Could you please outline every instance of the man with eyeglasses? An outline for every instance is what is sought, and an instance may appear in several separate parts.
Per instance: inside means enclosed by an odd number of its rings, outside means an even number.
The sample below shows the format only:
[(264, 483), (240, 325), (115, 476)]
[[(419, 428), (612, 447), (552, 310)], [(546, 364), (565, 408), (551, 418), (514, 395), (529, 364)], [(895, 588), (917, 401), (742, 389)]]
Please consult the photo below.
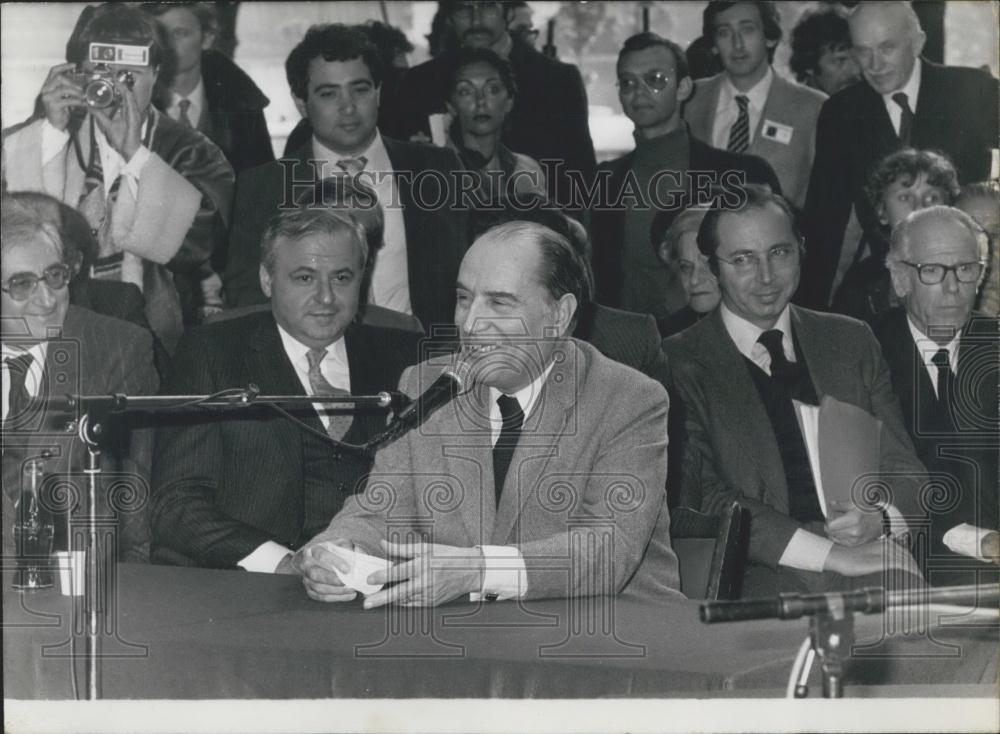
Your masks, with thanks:
[(865, 194), (865, 181), (878, 160), (902, 147), (941, 151), (955, 164), (961, 184), (984, 180), (990, 176), (991, 152), (998, 142), (998, 82), (989, 73), (976, 69), (935, 65), (921, 57), (926, 35), (910, 2), (860, 2), (848, 18), (853, 54), (864, 80), (840, 91), (825, 101), (816, 126), (816, 152), (802, 220), (811, 257), (805, 263), (802, 286), (796, 302), (817, 308), (826, 308), (833, 290), (850, 265), (862, 233), (870, 237), (878, 233), (879, 218)]
[[(803, 250), (790, 205), (784, 199), (756, 187), (747, 187), (744, 204), (736, 209), (716, 208), (707, 214), (698, 232), (698, 245), (717, 277), (723, 301), (714, 313), (665, 342), (674, 400), (681, 406), (686, 420), (681, 450), (683, 457), (680, 503), (713, 513), (735, 499), (752, 515), (748, 565), (743, 581), (743, 596), (771, 595), (781, 592), (825, 592), (869, 585), (917, 582), (917, 570), (909, 553), (885, 536), (886, 523), (899, 535), (905, 531), (899, 520), (916, 514), (916, 497), (926, 475), (907, 434), (878, 343), (867, 326), (856, 320), (806, 310), (789, 304), (798, 283)], [(803, 419), (801, 405), (818, 405), (826, 395), (864, 411), (880, 422), (877, 482), (889, 489), (889, 502), (870, 502), (868, 492), (823, 485), (813, 466), (818, 430)], [(831, 495), (850, 492), (854, 502), (823, 507), (821, 489)]]
[(597, 301), (604, 305), (664, 318), (686, 306), (686, 296), (675, 272), (660, 261), (650, 241), (651, 226), (658, 211), (681, 212), (690, 206), (709, 204), (710, 188), (749, 182), (766, 184), (780, 192), (778, 180), (770, 166), (760, 158), (713, 148), (692, 136), (681, 117), (681, 106), (691, 93), (692, 85), (684, 52), (673, 42), (648, 31), (628, 38), (620, 51), (617, 64), (619, 97), (624, 113), (634, 122), (635, 149), (623, 156), (601, 164), (595, 184), (590, 219)]
[(983, 278), (988, 243), (985, 231), (963, 211), (945, 206), (937, 206), (912, 213), (893, 230), (888, 260), (894, 289), (904, 305), (887, 313), (873, 326), (883, 348), (902, 406), (905, 423), (920, 457), (941, 489), (930, 508), (929, 542), (920, 545), (928, 550), (924, 572), (931, 585), (997, 582), (996, 570), (985, 563), (998, 563), (998, 440), (1000, 433), (997, 356), (1000, 345), (997, 319), (974, 313), (973, 306)]
[[(15, 195), (2, 198), (2, 261), (0, 265), (0, 348), (2, 352), (3, 487), (5, 509), (21, 489), (21, 471), (28, 460), (44, 456), (43, 471), (69, 482), (69, 494), (81, 498), (85, 492), (86, 450), (69, 423), (76, 416), (44, 410), (36, 399), (63, 394), (154, 394), (158, 386), (151, 334), (138, 326), (71, 305), (68, 284), (73, 271), (66, 261), (57, 210), (24, 205)], [(98, 515), (110, 515), (109, 505), (118, 511), (118, 559), (136, 562), (148, 561), (149, 539), (145, 517), (152, 439), (150, 431), (132, 430), (125, 422), (114, 423), (103, 469), (124, 481), (119, 485), (136, 494), (127, 502), (131, 510), (120, 507), (122, 496), (98, 496)], [(12, 515), (3, 513), (4, 548), (7, 552)], [(65, 534), (56, 534), (65, 550)]]
[[(592, 178), (597, 164), (590, 134), (587, 95), (579, 70), (573, 65), (549, 58), (510, 32), (505, 14), (506, 3), (442, 0), (439, 5), (462, 47), (489, 48), (510, 62), (518, 90), (518, 97), (507, 120), (502, 142), (513, 151), (526, 155), (545, 165), (545, 161), (560, 161), (562, 165), (545, 169), (549, 197), (563, 205), (573, 205), (573, 182), (588, 183)], [(398, 119), (387, 122), (383, 132), (407, 140), (418, 134), (430, 140), (430, 117), (446, 112), (448, 70), (454, 63), (451, 53), (445, 53), (410, 69), (402, 81)]]
[(745, 152), (765, 158), (776, 172), (785, 195), (797, 208), (803, 206), (814, 154), (815, 126), (825, 94), (789, 81), (774, 71), (771, 64), (782, 34), (779, 12), (774, 1), (728, 2), (714, 0), (707, 4), (703, 13), (703, 36), (712, 40), (714, 52), (721, 61), (724, 71), (708, 79), (699, 80), (683, 114), (694, 136), (716, 147), (739, 153)]

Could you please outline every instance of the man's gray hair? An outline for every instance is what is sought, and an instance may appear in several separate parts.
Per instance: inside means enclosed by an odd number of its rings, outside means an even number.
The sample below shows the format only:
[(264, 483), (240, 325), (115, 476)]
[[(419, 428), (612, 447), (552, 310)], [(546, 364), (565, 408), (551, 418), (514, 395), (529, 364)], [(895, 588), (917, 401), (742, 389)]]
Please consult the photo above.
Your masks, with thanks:
[[(14, 247), (41, 236), (55, 246), (61, 260), (65, 261), (66, 251), (61, 234), (61, 222), (58, 202), (44, 195), (31, 192), (10, 192), (3, 195), (0, 201), (0, 222), (2, 222), (0, 237), (0, 252), (5, 255)], [(44, 205), (48, 199), (56, 204), (49, 206)]]
[(938, 205), (912, 212), (892, 229), (890, 241), (890, 248), (886, 258), (886, 264), (890, 269), (898, 268), (901, 263), (910, 258), (910, 239), (913, 229), (925, 221), (937, 218), (949, 219), (963, 226), (976, 241), (979, 260), (986, 261), (989, 249), (989, 238), (984, 228), (965, 212), (950, 206)]
[(919, 18), (909, 1), (905, 0), (871, 0), (864, 2), (860, 2), (850, 11), (849, 19), (856, 19), (860, 13), (866, 9), (883, 8), (898, 8), (903, 14), (903, 18), (906, 25), (906, 30), (911, 37), (916, 37), (923, 33)]
[(323, 235), (334, 236), (346, 234), (354, 240), (360, 254), (362, 269), (368, 262), (368, 245), (365, 228), (354, 215), (348, 211), (321, 207), (299, 207), (281, 211), (271, 219), (263, 233), (261, 243), (261, 262), (268, 272), (272, 274), (276, 256), (275, 247), (279, 239), (298, 240), (311, 235)]

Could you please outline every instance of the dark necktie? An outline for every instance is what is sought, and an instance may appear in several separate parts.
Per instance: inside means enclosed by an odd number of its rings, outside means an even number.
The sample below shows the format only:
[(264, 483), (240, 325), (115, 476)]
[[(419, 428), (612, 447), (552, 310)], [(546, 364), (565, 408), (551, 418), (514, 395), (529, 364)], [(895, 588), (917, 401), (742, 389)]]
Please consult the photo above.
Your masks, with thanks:
[(789, 361), (786, 356), (782, 344), (783, 332), (777, 329), (772, 329), (764, 332), (759, 336), (758, 340), (767, 350), (770, 357), (770, 373), (772, 378), (780, 382), (787, 383), (795, 380), (798, 374), (798, 369), (795, 363)]
[(87, 220), (98, 242), (98, 255), (91, 264), (91, 276), (95, 278), (114, 280), (120, 280), (123, 255), (111, 242), (108, 224), (110, 220), (109, 214), (118, 198), (121, 185), (121, 174), (116, 177), (106, 194), (104, 174), (99, 146), (97, 141), (95, 124), (91, 119), (90, 157), (85, 175), (83, 191), (77, 209)]
[(502, 418), (501, 430), (496, 443), (493, 448), (493, 464), (495, 496), (498, 505), (505, 480), (513, 454), (518, 442), (524, 418), (523, 412), (517, 399), (506, 395), (500, 395), (497, 402)]
[(942, 348), (936, 352), (932, 358), (932, 363), (937, 367), (937, 399), (940, 404), (947, 405), (950, 399), (951, 388), (951, 384), (953, 376), (951, 370), (948, 349)]
[(25, 353), (17, 357), (12, 357), (5, 360), (8, 369), (10, 388), (9, 386), (8, 410), (4, 425), (5, 429), (9, 424), (17, 424), (19, 417), (24, 415), (31, 401), (31, 397), (26, 386), (26, 378), (33, 360), (32, 354)]
[(367, 158), (363, 156), (359, 156), (356, 158), (349, 158), (338, 160), (336, 164), (339, 168), (352, 176), (358, 175), (365, 167), (367, 163)]
[(729, 140), (727, 148), (730, 152), (739, 153), (743, 153), (748, 148), (750, 140), (750, 131), (748, 107), (749, 100), (747, 96), (743, 95), (736, 95), (735, 100), (739, 107), (739, 113), (737, 118), (731, 128)]
[[(327, 349), (309, 349), (306, 356), (309, 366), (308, 374), (310, 385), (314, 395), (323, 396), (346, 396), (347, 392), (331, 385), (322, 374), (320, 366), (327, 353)], [(348, 414), (325, 412), (330, 421), (326, 429), (329, 436), (340, 441), (346, 434), (352, 422), (352, 416)]]
[(910, 107), (907, 94), (903, 92), (898, 92), (892, 95), (892, 100), (900, 107), (902, 112), (900, 122), (898, 137), (901, 142), (904, 146), (909, 146), (910, 142), (913, 120), (913, 112)]
[(179, 100), (178, 105), (180, 112), (179, 121), (187, 127), (193, 129), (194, 125), (188, 113), (191, 106), (191, 101), (186, 98)]

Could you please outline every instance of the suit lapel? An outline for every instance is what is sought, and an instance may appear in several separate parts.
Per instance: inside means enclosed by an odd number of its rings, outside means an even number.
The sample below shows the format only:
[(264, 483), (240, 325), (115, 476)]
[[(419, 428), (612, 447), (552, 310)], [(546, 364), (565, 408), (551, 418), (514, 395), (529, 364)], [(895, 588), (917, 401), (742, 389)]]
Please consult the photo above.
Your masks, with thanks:
[(792, 325), (807, 365), (818, 399), (822, 399), (825, 394), (834, 394), (839, 396), (843, 394), (837, 387), (843, 377), (852, 375), (851, 364), (839, 351), (832, 350), (821, 324), (816, 326), (808, 313), (793, 305), (791, 309)]
[[(266, 318), (249, 340), (246, 367), (246, 374), (256, 380), (263, 394), (306, 395), (305, 391), (295, 372), (283, 346), (273, 318)], [(285, 419), (274, 422), (274, 438), (281, 451), (286, 455), (287, 466), (301, 466), (302, 447), (300, 429)], [(288, 411), (317, 431), (325, 432), (315, 412), (310, 406), (296, 407)]]
[[(504, 484), (492, 537), (494, 543), (508, 543), (516, 522), (529, 498), (534, 495), (552, 457), (558, 454), (558, 447), (568, 420), (575, 407), (575, 387), (583, 383), (585, 375), (579, 370), (573, 375), (574, 368), (580, 364), (582, 368), (583, 355), (577, 352), (575, 359), (564, 359), (554, 365), (530, 414), (526, 420)], [(576, 351), (575, 344), (570, 340), (565, 340), (566, 349)]]
[(704, 370), (712, 387), (713, 403), (727, 417), (719, 423), (728, 427), (727, 436), (736, 440), (742, 447), (742, 454), (755, 469), (766, 491), (782, 499), (781, 504), (787, 503), (787, 487), (780, 455), (769, 419), (748, 371), (744, 359), (728, 334), (718, 309), (707, 317), (710, 321), (699, 344), (693, 346), (692, 352), (700, 355)]

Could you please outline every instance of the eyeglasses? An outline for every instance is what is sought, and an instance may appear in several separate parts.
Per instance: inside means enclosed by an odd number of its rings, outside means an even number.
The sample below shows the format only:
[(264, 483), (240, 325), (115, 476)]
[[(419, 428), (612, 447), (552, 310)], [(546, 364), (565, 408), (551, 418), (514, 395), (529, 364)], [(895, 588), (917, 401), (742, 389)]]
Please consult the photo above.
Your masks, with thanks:
[(60, 290), (68, 284), (71, 274), (71, 269), (66, 264), (56, 264), (49, 267), (40, 275), (29, 272), (13, 274), (4, 284), (0, 285), (0, 289), (7, 293), (15, 301), (25, 301), (33, 294), (39, 282), (43, 280), (51, 290)]
[(638, 77), (634, 76), (620, 77), (617, 82), (617, 86), (621, 94), (628, 95), (637, 92), (641, 83), (651, 92), (655, 94), (664, 90), (670, 82), (670, 77), (665, 73), (661, 71), (650, 71)]
[(480, 17), (495, 19), (501, 16), (502, 10), (500, 3), (496, 2), (461, 2), (456, 4), (451, 13), (452, 17), (458, 18), (465, 21), (470, 21), (477, 12)]
[[(740, 274), (747, 274), (758, 270), (761, 260), (761, 254), (754, 252), (741, 252), (728, 259), (717, 255), (716, 259), (730, 265)], [(772, 247), (766, 252), (766, 258), (773, 267), (784, 267), (793, 263), (796, 259), (801, 245), (780, 244)]]
[(913, 263), (906, 261), (900, 262), (917, 270), (918, 277), (921, 283), (928, 285), (935, 285), (943, 282), (948, 272), (953, 272), (957, 281), (961, 283), (973, 283), (978, 281), (982, 274), (986, 262), (981, 260), (971, 262), (961, 263), (951, 266), (939, 263)]

